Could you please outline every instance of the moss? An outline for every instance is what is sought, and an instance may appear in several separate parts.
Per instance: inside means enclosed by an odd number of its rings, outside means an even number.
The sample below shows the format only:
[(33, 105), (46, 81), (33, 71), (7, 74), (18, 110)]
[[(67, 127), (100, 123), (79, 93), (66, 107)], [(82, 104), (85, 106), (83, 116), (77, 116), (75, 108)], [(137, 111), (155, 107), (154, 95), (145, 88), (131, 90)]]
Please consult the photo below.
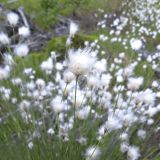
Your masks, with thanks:
[(91, 42), (95, 40), (97, 37), (98, 36), (92, 35), (86, 35), (82, 34), (78, 34), (74, 36), (76, 37), (73, 38), (73, 42), (72, 47), (77, 49), (81, 47), (82, 49), (84, 46), (84, 42), (87, 41)]
[[(64, 54), (65, 54), (67, 50), (66, 45), (66, 41), (67, 37), (63, 36), (59, 36), (61, 37), (56, 37), (49, 41), (47, 45), (45, 46), (44, 51), (48, 53), (51, 53), (49, 52), (54, 51), (58, 53), (60, 57), (60, 59), (63, 59), (64, 58)], [(73, 48), (77, 49), (81, 47), (83, 48), (84, 47), (84, 43), (85, 41), (89, 41), (90, 42), (95, 40), (96, 38), (97, 37), (93, 35), (89, 35), (77, 34), (73, 39), (73, 45), (72, 43), (71, 48)]]
[(55, 51), (59, 53), (65, 53), (66, 51), (65, 45), (66, 41), (66, 37), (62, 36), (60, 37), (56, 37), (49, 41), (46, 46), (45, 49), (46, 52), (49, 53), (52, 51)]

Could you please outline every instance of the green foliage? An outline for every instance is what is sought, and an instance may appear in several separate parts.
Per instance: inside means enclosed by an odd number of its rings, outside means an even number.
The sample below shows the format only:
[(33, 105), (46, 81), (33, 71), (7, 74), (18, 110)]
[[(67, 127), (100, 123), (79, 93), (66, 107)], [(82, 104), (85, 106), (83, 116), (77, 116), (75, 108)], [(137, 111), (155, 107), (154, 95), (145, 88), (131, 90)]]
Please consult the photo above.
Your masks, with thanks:
[(60, 10), (59, 5), (57, 0), (41, 0), (40, 2), (42, 9), (41, 13), (43, 17), (45, 17), (42, 22), (46, 25), (43, 26), (47, 27), (50, 27), (50, 25), (54, 24), (57, 20), (58, 15), (60, 14)]
[(160, 35), (156, 35), (158, 36), (154, 39), (148, 36), (149, 37), (145, 37), (146, 39), (146, 43), (149, 45), (146, 45), (146, 49), (151, 52), (155, 51), (157, 45), (159, 44), (160, 40)]
[(98, 37), (94, 35), (77, 34), (76, 34), (73, 39), (73, 42), (72, 47), (78, 49), (79, 48), (83, 48), (84, 47), (84, 43), (85, 41), (92, 42)]
[(35, 22), (41, 27), (46, 29), (50, 29), (58, 20), (58, 16), (60, 15), (65, 16), (69, 16), (76, 12), (81, 13), (85, 12), (93, 14), (98, 8), (102, 8), (106, 11), (113, 11), (121, 4), (122, 0), (112, 0), (114, 1), (106, 0), (18, 0), (12, 3), (8, 3), (8, 0), (1, 0), (2, 5), (3, 4), (8, 8), (14, 9), (20, 7), (18, 6), (23, 6), (27, 14), (30, 14), (32, 18), (33, 17)]
[(47, 45), (45, 47), (45, 51), (48, 53), (52, 52), (50, 51), (55, 51), (61, 54), (64, 54), (66, 51), (65, 45), (66, 41), (66, 37), (64, 36), (60, 36), (62, 37), (56, 37), (49, 41)]
[(84, 0), (66, 0), (66, 3), (70, 4), (76, 9), (80, 7), (82, 5), (87, 5), (91, 2)]
[[(56, 37), (49, 41), (47, 45), (46, 45), (44, 50), (45, 50), (46, 53), (50, 53), (51, 51), (55, 51), (60, 54), (59, 57), (60, 55), (60, 59), (64, 59), (64, 53), (66, 53), (66, 51), (67, 51), (65, 46), (66, 42), (66, 37), (64, 36), (60, 36), (62, 37)], [(95, 35), (91, 35), (77, 34), (73, 39), (73, 44), (72, 42), (71, 48), (76, 48), (74, 49), (83, 48), (84, 46), (84, 42), (87, 41), (91, 42), (95, 40), (96, 38), (96, 36)]]
[[(90, 2), (89, 1), (83, 0), (58, 0), (60, 1), (54, 0), (40, 0), (40, 2), (42, 9), (41, 11), (42, 17), (46, 17), (45, 18), (41, 20), (44, 20), (44, 26), (46, 27), (50, 27), (50, 26), (55, 24), (57, 22), (58, 18), (58, 16), (64, 14), (62, 13), (67, 13), (63, 10), (67, 10), (70, 13), (74, 12), (79, 8), (84, 5), (86, 5)], [(68, 8), (71, 8), (71, 10), (66, 9)]]
[[(154, 72), (150, 64), (146, 61), (144, 61), (140, 62), (136, 67), (135, 70), (135, 74), (138, 76), (143, 76), (144, 78), (144, 82), (143, 87), (146, 88), (149, 86), (150, 86), (150, 85), (152, 81), (154, 76)], [(143, 67), (143, 65), (146, 65), (147, 67), (145, 70)]]

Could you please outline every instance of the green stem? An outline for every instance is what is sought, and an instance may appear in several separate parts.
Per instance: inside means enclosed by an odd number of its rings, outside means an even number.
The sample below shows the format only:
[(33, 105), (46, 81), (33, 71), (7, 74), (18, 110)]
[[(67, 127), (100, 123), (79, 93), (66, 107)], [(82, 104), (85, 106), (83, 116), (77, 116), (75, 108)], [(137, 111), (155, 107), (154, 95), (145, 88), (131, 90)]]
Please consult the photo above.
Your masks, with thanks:
[(68, 84), (67, 82), (66, 85), (63, 91), (63, 92), (61, 103), (63, 101), (65, 94)]
[(78, 81), (78, 77), (77, 75), (76, 80), (75, 92), (75, 96), (74, 109), (74, 124), (76, 120), (76, 114), (75, 116), (76, 110), (76, 102), (77, 90)]
[(119, 91), (118, 94), (117, 99), (115, 104), (114, 111), (115, 112), (118, 106), (116, 105), (118, 105), (118, 101), (121, 93), (122, 86), (121, 86)]
[(15, 31), (14, 27), (12, 27), (13, 33), (13, 42), (15, 45), (16, 41), (16, 36), (15, 38), (16, 34), (15, 36)]

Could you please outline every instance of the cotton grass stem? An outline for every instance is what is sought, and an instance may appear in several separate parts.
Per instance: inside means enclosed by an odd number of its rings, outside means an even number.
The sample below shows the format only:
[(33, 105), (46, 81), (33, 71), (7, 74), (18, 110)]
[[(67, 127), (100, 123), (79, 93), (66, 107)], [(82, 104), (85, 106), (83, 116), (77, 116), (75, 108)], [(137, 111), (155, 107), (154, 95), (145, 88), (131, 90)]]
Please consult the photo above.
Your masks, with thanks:
[(121, 86), (119, 91), (118, 94), (115, 105), (114, 109), (114, 113), (117, 108), (118, 106), (118, 101), (120, 97), (121, 89), (122, 91), (122, 86)]
[(62, 102), (65, 96), (66, 89), (67, 89), (68, 84), (67, 82), (63, 91), (62, 97), (62, 101), (60, 102)]
[(13, 33), (13, 42), (15, 45), (16, 41), (16, 36), (14, 27), (12, 27)]
[(78, 79), (79, 75), (78, 77), (77, 75), (76, 80), (75, 92), (75, 96), (74, 107), (74, 124), (76, 120), (76, 103), (77, 91)]

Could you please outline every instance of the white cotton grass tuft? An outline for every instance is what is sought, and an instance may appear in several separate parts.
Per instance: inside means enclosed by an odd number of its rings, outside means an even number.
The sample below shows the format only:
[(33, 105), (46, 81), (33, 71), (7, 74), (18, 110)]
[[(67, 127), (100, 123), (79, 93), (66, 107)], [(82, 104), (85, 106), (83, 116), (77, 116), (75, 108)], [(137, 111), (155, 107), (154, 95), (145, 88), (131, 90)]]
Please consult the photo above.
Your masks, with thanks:
[(120, 144), (120, 151), (123, 153), (127, 152), (129, 147), (129, 144), (125, 142), (124, 142)]
[(18, 34), (23, 37), (25, 38), (29, 36), (30, 34), (30, 29), (27, 27), (23, 26), (18, 29)]
[(98, 73), (101, 73), (106, 71), (106, 69), (107, 63), (105, 59), (103, 59), (101, 60), (96, 62), (94, 67)]
[(14, 54), (20, 57), (24, 57), (28, 54), (29, 50), (28, 46), (25, 44), (18, 44), (14, 49)]
[(72, 43), (72, 39), (75, 35), (79, 28), (79, 26), (75, 23), (72, 21), (70, 22), (69, 31), (69, 35), (66, 41), (66, 46), (70, 46)]
[(120, 140), (125, 141), (127, 141), (129, 138), (128, 134), (125, 132), (123, 132), (120, 136)]
[(79, 28), (77, 24), (72, 21), (70, 23), (69, 31), (69, 35), (72, 37), (75, 35)]
[(124, 68), (123, 75), (126, 77), (128, 77), (132, 75), (134, 70), (136, 66), (136, 65), (137, 64), (133, 63), (128, 66)]
[(80, 109), (76, 112), (76, 117), (81, 120), (84, 120), (88, 118), (91, 108), (89, 106), (85, 106), (87, 107), (84, 107)]
[(153, 105), (155, 102), (156, 95), (151, 89), (147, 89), (144, 91), (139, 92), (138, 97), (137, 95), (136, 100), (142, 103), (144, 103), (148, 105)]
[(140, 129), (139, 131), (138, 129), (137, 135), (139, 138), (140, 139), (145, 139), (146, 135), (146, 131), (142, 129)]
[(34, 145), (32, 141), (28, 143), (28, 148), (31, 150), (32, 149)]
[(10, 44), (10, 40), (8, 36), (8, 35), (3, 32), (0, 32), (0, 42), (2, 45), (6, 45)]
[(55, 114), (57, 114), (63, 111), (64, 111), (64, 105), (62, 101), (61, 103), (62, 99), (60, 96), (58, 96), (56, 97), (52, 100), (50, 104), (52, 109), (53, 110)]
[(148, 110), (145, 111), (146, 114), (150, 117), (152, 117), (158, 113), (158, 111), (157, 107), (149, 107)]
[(19, 18), (18, 14), (17, 14), (13, 12), (9, 12), (8, 14), (7, 12), (7, 20), (11, 26), (16, 26), (19, 20)]
[(98, 80), (95, 78), (97, 77), (91, 76), (89, 78), (88, 76), (87, 83), (88, 87), (91, 88), (95, 88), (97, 84)]
[(102, 74), (100, 81), (101, 82), (99, 82), (101, 87), (104, 88), (102, 87), (108, 88), (112, 78), (112, 77), (109, 73), (107, 74)]
[(128, 160), (138, 160), (138, 159), (140, 156), (139, 148), (135, 146), (129, 146), (127, 154), (128, 158)]
[(35, 83), (38, 88), (41, 89), (45, 87), (45, 81), (43, 80), (44, 79), (38, 78)]
[(40, 68), (43, 70), (41, 71), (45, 71), (47, 73), (51, 73), (54, 66), (53, 63), (53, 61), (51, 57), (49, 57), (49, 58), (41, 63)]
[(5, 64), (11, 66), (15, 64), (15, 63), (12, 56), (8, 53), (7, 52), (4, 56), (4, 60)]
[(90, 48), (86, 48), (82, 49), (79, 49), (75, 51), (73, 50), (69, 50), (68, 55), (68, 70), (70, 71), (76, 76), (84, 75), (90, 72), (93, 67), (94, 63), (96, 62), (96, 58), (92, 56), (91, 57), (91, 52), (92, 52)]
[(63, 75), (64, 79), (64, 80), (67, 84), (74, 80), (75, 79), (75, 75), (71, 72), (69, 71), (65, 71)]
[(88, 148), (85, 153), (86, 160), (98, 160), (100, 158), (101, 152), (100, 148), (97, 146), (92, 146)]
[(47, 133), (50, 135), (52, 135), (56, 132), (51, 128), (50, 127), (47, 131)]
[(132, 38), (130, 41), (131, 48), (136, 51), (142, 48), (143, 44), (141, 40), (139, 39)]
[(144, 79), (143, 77), (139, 77), (135, 78), (134, 77), (130, 77), (128, 80), (128, 89), (134, 90), (138, 90), (143, 83)]
[(108, 121), (107, 119), (105, 126), (106, 124), (106, 128), (109, 132), (110, 131), (118, 130), (122, 128), (122, 123), (121, 122), (117, 117), (113, 116), (109, 116), (108, 119)]
[(11, 70), (9, 66), (8, 65), (4, 67), (5, 68), (0, 67), (0, 80), (2, 80), (6, 79), (10, 76), (10, 72)]
[[(86, 98), (84, 92), (80, 91), (82, 90), (77, 89), (76, 103), (75, 106), (77, 108), (83, 107), (82, 106), (85, 102), (86, 104)], [(71, 101), (74, 105), (75, 100), (75, 96), (74, 91), (71, 96)]]

